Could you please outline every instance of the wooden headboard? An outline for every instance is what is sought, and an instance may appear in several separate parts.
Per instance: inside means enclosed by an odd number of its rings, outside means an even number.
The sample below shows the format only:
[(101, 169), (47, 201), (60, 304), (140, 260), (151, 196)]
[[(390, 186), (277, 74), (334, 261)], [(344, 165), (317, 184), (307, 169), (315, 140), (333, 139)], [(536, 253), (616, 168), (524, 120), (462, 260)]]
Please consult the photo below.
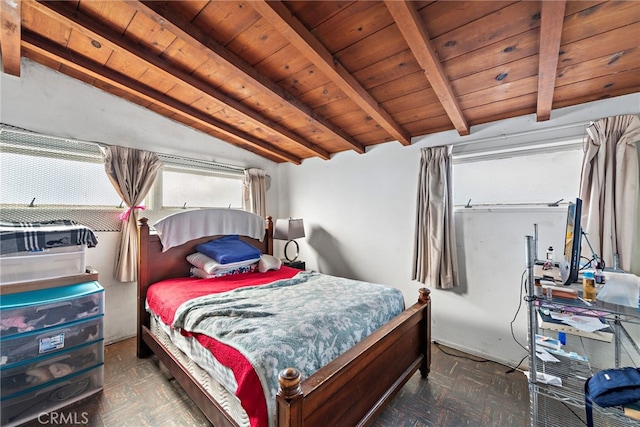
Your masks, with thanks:
[[(224, 236), (205, 236), (171, 248), (164, 252), (159, 236), (155, 232), (151, 232), (147, 218), (140, 218), (138, 232), (138, 291), (137, 296), (138, 318), (138, 355), (141, 356), (149, 351), (141, 348), (142, 343), (140, 339), (142, 325), (149, 325), (149, 316), (145, 308), (147, 288), (154, 283), (166, 279), (189, 276), (191, 265), (185, 258), (196, 251), (195, 246)], [(244, 236), (239, 236), (242, 240), (256, 247), (266, 254), (273, 255), (273, 221), (269, 215), (266, 219), (265, 235), (262, 241)]]

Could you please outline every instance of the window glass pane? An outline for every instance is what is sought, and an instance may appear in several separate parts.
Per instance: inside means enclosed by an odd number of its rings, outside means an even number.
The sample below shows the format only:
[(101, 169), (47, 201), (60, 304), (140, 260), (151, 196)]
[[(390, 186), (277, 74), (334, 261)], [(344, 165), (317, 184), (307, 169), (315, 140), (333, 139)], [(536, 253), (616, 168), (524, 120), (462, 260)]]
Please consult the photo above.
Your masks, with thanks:
[(56, 157), (31, 156), (6, 152), (0, 152), (0, 184), (2, 188), (0, 195), (0, 203), (4, 205), (11, 204), (25, 206), (30, 204), (33, 199), (36, 206), (49, 205), (76, 206), (105, 206), (116, 207), (121, 203), (121, 199), (106, 175), (103, 163), (87, 162)]
[(454, 205), (465, 205), (471, 198), (471, 205), (485, 204), (550, 203), (561, 199), (568, 201), (578, 197), (583, 153), (581, 149), (570, 149), (572, 150), (532, 154), (505, 158), (463, 163), (453, 165), (453, 189)]
[(242, 176), (237, 177), (209, 174), (198, 174), (168, 170), (163, 170), (162, 175), (162, 207), (221, 207), (242, 208)]

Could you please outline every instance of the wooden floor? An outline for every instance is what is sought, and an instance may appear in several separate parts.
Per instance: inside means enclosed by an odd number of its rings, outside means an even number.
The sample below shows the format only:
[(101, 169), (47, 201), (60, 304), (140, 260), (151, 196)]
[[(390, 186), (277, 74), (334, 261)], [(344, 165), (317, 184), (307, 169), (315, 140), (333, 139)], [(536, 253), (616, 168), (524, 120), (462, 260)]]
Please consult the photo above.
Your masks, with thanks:
[[(418, 373), (413, 376), (373, 425), (377, 427), (398, 426), (479, 427), (488, 426), (503, 427), (528, 425), (529, 414), (527, 381), (523, 373), (518, 371), (507, 374), (508, 367), (491, 362), (482, 363), (465, 357), (463, 353), (433, 344), (432, 349), (432, 358), (431, 372), (427, 380), (422, 379)], [(174, 380), (168, 380), (158, 368), (155, 358), (139, 359), (135, 357), (135, 339), (129, 339), (105, 347), (104, 391), (61, 410), (68, 418), (71, 413), (79, 423), (73, 425), (103, 426), (107, 427), (142, 426), (165, 427), (210, 426), (207, 420)], [(34, 420), (24, 426), (42, 425)]]

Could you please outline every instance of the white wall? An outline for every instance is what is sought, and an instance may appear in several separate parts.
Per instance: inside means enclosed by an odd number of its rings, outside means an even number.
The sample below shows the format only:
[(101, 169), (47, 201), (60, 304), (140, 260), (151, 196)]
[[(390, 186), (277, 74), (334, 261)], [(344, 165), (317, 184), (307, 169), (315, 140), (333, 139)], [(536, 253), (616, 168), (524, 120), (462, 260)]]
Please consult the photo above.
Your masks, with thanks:
[(276, 163), (171, 120), (142, 107), (112, 95), (80, 81), (23, 58), (21, 64), (21, 77), (15, 77), (0, 72), (0, 122), (45, 134), (81, 140), (135, 148), (223, 163), (243, 167), (257, 167), (265, 169), (270, 175), (276, 172)]
[(105, 342), (109, 343), (118, 341), (136, 334), (137, 299), (136, 284), (118, 282), (113, 279), (115, 260), (114, 254), (119, 242), (119, 233), (111, 232), (97, 232), (98, 246), (86, 250), (86, 265), (99, 272), (98, 282), (105, 288), (105, 309), (104, 326)]
[[(277, 181), (277, 164), (244, 150), (165, 118), (147, 109), (121, 99), (29, 60), (22, 59), (20, 79), (0, 72), (0, 122), (45, 134), (75, 139), (137, 148), (152, 151), (218, 162), (243, 167), (256, 167), (264, 169), (272, 178), (272, 182)], [(97, 233), (99, 241), (98, 247), (87, 249), (87, 264), (99, 271), (99, 283), (105, 288), (106, 307), (105, 324), (105, 342), (110, 343), (136, 334), (136, 303), (137, 288), (135, 283), (120, 283), (113, 278), (113, 268), (119, 233)], [(277, 188), (273, 186), (267, 193), (267, 205), (270, 215), (277, 216)]]
[[(279, 166), (280, 214), (304, 219), (307, 237), (299, 240), (301, 257), (310, 268), (326, 273), (389, 284), (402, 290), (408, 305), (416, 300), (419, 283), (411, 280), (413, 254), (417, 183), (421, 148), (446, 144), (459, 144), (481, 139), (509, 143), (582, 137), (587, 122), (611, 115), (637, 113), (640, 108), (640, 94), (636, 94), (552, 112), (552, 121), (539, 123), (531, 116), (488, 124), (472, 128), (470, 137), (460, 137), (454, 131), (416, 138), (409, 148), (393, 143), (375, 146), (362, 155), (347, 152), (336, 155), (329, 161), (310, 159), (297, 166), (288, 164)], [(526, 354), (514, 341), (509, 327), (519, 304), (520, 277), (525, 267), (525, 234), (533, 234), (533, 224), (538, 222), (541, 245), (561, 246), (566, 210), (561, 208), (514, 210), (504, 211), (462, 210), (456, 213), (462, 285), (453, 291), (433, 290), (433, 335), (436, 340), (487, 358), (514, 365)], [(523, 306), (514, 323), (515, 337), (526, 345), (526, 314)], [(531, 174), (543, 174), (550, 164), (530, 164)], [(508, 170), (504, 172), (503, 180), (509, 180)]]

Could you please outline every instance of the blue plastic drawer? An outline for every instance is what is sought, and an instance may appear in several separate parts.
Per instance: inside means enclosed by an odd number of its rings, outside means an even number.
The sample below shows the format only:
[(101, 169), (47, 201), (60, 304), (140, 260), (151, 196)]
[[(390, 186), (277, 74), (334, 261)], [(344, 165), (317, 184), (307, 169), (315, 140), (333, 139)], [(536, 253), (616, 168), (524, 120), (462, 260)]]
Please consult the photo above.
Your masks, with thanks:
[(54, 380), (64, 378), (92, 367), (102, 364), (104, 359), (104, 344), (102, 340), (71, 349), (48, 356), (37, 358), (26, 362), (15, 364), (9, 369), (0, 368), (0, 397), (5, 398)]
[[(4, 427), (12, 427), (40, 417), (39, 421), (46, 425), (49, 421), (48, 414), (72, 403), (85, 398), (103, 389), (104, 371), (103, 364), (91, 369), (83, 371), (68, 377), (47, 383), (35, 389), (31, 389), (23, 393), (6, 398), (0, 399), (0, 424)], [(77, 422), (83, 424), (81, 414), (76, 414), (80, 417)]]
[(5, 295), (0, 300), (0, 337), (6, 337), (22, 333), (48, 328), (53, 326), (103, 314), (104, 310), (104, 289), (97, 281), (55, 288)]
[(47, 356), (91, 342), (103, 339), (103, 315), (84, 320), (69, 323), (54, 327), (11, 336), (7, 338), (0, 339), (0, 365), (5, 370), (17, 363), (40, 357)]

